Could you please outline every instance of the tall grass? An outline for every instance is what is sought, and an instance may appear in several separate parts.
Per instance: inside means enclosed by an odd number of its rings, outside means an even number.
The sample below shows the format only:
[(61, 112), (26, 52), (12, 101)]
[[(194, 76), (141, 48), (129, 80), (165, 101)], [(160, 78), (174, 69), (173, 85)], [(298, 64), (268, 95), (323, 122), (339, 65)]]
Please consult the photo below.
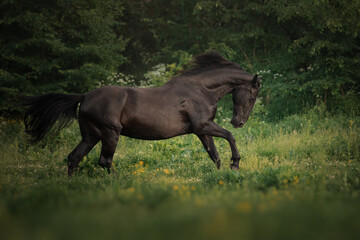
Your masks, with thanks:
[(360, 165), (359, 116), (332, 116), (327, 114), (321, 106), (312, 109), (303, 114), (290, 116), (278, 122), (266, 122), (266, 111), (257, 103), (252, 117), (242, 129), (235, 129), (230, 126), (231, 106), (228, 98), (220, 103), (217, 122), (234, 133), (241, 156), (240, 171), (229, 170), (231, 152), (227, 142), (222, 139), (214, 139), (224, 166), (218, 171), (194, 134), (161, 141), (144, 141), (120, 137), (113, 165), (117, 172), (109, 175), (97, 164), (101, 146), (97, 146), (83, 159), (75, 176), (69, 180), (66, 175), (66, 155), (81, 141), (77, 123), (62, 131), (58, 136), (46, 139), (37, 146), (28, 146), (22, 123), (1, 119), (0, 134), (3, 140), (0, 144), (0, 229), (1, 239), (63, 239), (88, 238), (93, 239), (106, 238), (129, 239), (139, 238), (152, 239), (215, 239), (219, 238), (240, 239), (360, 239)]

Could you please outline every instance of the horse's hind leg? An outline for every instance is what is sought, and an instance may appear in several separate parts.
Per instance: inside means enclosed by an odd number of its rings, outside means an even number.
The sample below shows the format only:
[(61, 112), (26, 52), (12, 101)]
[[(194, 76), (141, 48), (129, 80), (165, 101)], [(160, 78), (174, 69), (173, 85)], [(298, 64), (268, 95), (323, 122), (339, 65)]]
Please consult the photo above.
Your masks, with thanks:
[(110, 170), (112, 167), (113, 156), (115, 152), (117, 146), (118, 140), (120, 134), (118, 131), (112, 130), (110, 134), (107, 134), (106, 138), (104, 138), (101, 140), (102, 144), (101, 154), (98, 163), (99, 165), (107, 169), (108, 173), (110, 173)]
[(68, 155), (68, 176), (72, 176), (73, 173), (75, 168), (76, 168), (83, 157), (96, 145), (99, 140), (98, 138), (93, 137), (91, 138), (83, 138), (76, 148)]

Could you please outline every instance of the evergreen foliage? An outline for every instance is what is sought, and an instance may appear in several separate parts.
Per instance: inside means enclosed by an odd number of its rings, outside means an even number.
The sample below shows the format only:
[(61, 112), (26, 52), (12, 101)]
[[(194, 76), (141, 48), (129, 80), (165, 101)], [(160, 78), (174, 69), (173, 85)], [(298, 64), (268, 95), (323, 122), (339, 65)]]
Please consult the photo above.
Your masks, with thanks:
[(43, 1), (5, 0), (0, 3), (0, 89), (1, 95), (0, 110), (3, 115), (15, 110), (13, 98), (21, 93), (34, 95), (51, 92), (82, 93), (100, 85), (109, 84), (108, 80), (118, 72), (136, 77), (135, 83), (141, 84), (144, 74), (154, 66), (163, 63), (184, 65), (184, 56), (195, 55), (210, 49), (215, 49), (232, 61), (240, 63), (247, 71), (260, 74), (264, 79), (261, 93), (268, 108), (270, 117), (277, 118), (301, 111), (305, 107), (311, 106), (317, 103), (324, 103), (328, 110), (347, 112), (357, 110), (359, 102), (360, 52), (360, 0), (308, 0), (302, 1), (280, 0), (246, 0), (242, 1), (230, 0), (219, 1), (181, 0), (168, 1), (164, 0), (118, 1), (114, 0), (96, 1), (75, 0)]
[(111, 72), (115, 71), (126, 60), (122, 53), (126, 44), (126, 40), (121, 34), (122, 23), (120, 19), (123, 9), (121, 2), (111, 0), (101, 1), (94, 0), (90, 1), (80, 0), (71, 1), (39, 0), (35, 1), (5, 0), (0, 3), (1, 18), (0, 23), (0, 76), (1, 80), (0, 85), (1, 98), (0, 103), (0, 110), (4, 113), (15, 109), (13, 98), (19, 94), (43, 94), (49, 92), (64, 92), (77, 93), (84, 92), (96, 87), (96, 82), (107, 77)]

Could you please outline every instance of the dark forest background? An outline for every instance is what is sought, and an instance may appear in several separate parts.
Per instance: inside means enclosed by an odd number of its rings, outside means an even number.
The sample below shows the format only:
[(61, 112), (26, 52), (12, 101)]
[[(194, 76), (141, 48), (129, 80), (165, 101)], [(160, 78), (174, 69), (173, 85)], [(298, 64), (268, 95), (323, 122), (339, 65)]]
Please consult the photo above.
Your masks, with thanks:
[(18, 97), (22, 95), (36, 95), (50, 92), (83, 93), (98, 87), (100, 82), (107, 84), (113, 75), (120, 73), (122, 77), (133, 79), (132, 83), (140, 85), (144, 78), (144, 74), (160, 63), (165, 63), (168, 71), (170, 66), (185, 67), (191, 57), (211, 49), (217, 50), (227, 58), (240, 64), (249, 72), (263, 76), (263, 88), (260, 94), (271, 118), (278, 119), (291, 114), (300, 112), (317, 104), (322, 104), (330, 112), (358, 112), (360, 85), (360, 0), (306, 0), (302, 1), (284, 0), (234, 0), (212, 1), (186, 0), (119, 0), (1, 0), (0, 6), (0, 110), (2, 116), (8, 118), (17, 117), (20, 112)]

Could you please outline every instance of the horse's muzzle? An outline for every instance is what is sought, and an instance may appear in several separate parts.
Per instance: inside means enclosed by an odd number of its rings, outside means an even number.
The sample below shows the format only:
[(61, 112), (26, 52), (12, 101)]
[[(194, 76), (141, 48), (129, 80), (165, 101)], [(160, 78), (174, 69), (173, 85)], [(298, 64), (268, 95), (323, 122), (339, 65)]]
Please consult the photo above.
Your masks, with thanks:
[(243, 121), (239, 121), (233, 118), (230, 122), (235, 128), (239, 128), (243, 127), (245, 123)]

